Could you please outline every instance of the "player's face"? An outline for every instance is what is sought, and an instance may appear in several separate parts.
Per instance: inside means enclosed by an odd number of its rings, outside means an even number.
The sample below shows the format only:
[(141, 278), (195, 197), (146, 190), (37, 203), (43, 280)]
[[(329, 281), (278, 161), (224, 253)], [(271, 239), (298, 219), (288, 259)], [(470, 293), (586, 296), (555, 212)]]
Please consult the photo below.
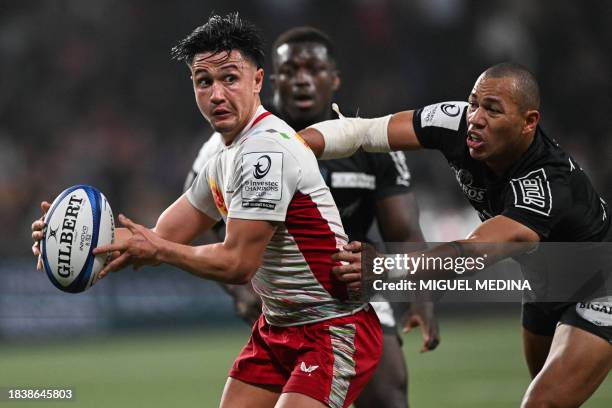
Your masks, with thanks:
[(277, 109), (287, 115), (290, 121), (294, 122), (311, 124), (325, 119), (330, 110), (333, 94), (338, 88), (340, 83), (339, 76), (334, 63), (330, 61), (326, 47), (321, 44), (309, 42), (305, 43), (282, 44), (275, 51), (275, 73), (271, 80), (274, 92), (274, 104)]
[(525, 114), (521, 110), (514, 96), (515, 81), (512, 77), (492, 78), (481, 75), (476, 82), (468, 99), (469, 105), (467, 113), (468, 133), (466, 142), (469, 148), (470, 155), (475, 159), (493, 163), (506, 160), (515, 156), (514, 152), (522, 153), (526, 138), (525, 126), (526, 120)]
[(191, 68), (194, 91), (197, 104), (202, 114), (210, 123), (214, 130), (220, 133), (227, 139), (231, 140), (245, 127), (256, 110), (260, 103), (259, 95), (263, 79), (263, 70), (258, 68), (248, 59), (243, 57), (239, 51), (233, 50), (229, 54), (225, 52), (216, 54), (208, 52), (195, 55)]

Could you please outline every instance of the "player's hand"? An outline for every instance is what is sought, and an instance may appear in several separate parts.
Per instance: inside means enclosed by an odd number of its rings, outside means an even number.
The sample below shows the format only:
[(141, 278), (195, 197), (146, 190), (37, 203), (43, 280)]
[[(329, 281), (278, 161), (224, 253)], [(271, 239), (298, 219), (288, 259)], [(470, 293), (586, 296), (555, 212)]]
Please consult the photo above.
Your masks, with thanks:
[(43, 265), (42, 258), (40, 250), (40, 241), (44, 238), (45, 227), (44, 218), (49, 209), (51, 205), (46, 201), (41, 201), (40, 207), (42, 212), (42, 216), (34, 221), (31, 226), (32, 234), (32, 238), (34, 242), (32, 246), (32, 252), (35, 257), (37, 257), (37, 264), (36, 268), (39, 272), (43, 270)]
[(131, 264), (135, 270), (145, 265), (157, 265), (161, 262), (158, 258), (160, 249), (163, 244), (164, 240), (151, 230), (139, 224), (135, 223), (120, 213), (118, 218), (121, 224), (127, 228), (131, 234), (128, 239), (117, 239), (114, 243), (107, 245), (98, 247), (93, 250), (94, 255), (102, 253), (118, 251), (119, 255), (115, 254), (114, 259), (99, 272), (98, 279), (101, 279), (112, 271), (117, 271)]
[(361, 253), (363, 246), (361, 242), (357, 241), (353, 241), (343, 247), (343, 251), (338, 252), (332, 256), (333, 260), (342, 262), (341, 265), (333, 267), (332, 271), (340, 281), (345, 282), (350, 290), (358, 291), (361, 287), (362, 270), (361, 257)]
[(423, 340), (423, 344), (420, 352), (425, 352), (433, 350), (437, 347), (440, 341), (439, 329), (436, 317), (434, 311), (434, 306), (433, 302), (424, 302), (422, 303), (412, 303), (409, 310), (404, 317), (403, 328), (403, 332), (406, 333), (410, 331), (417, 326), (420, 327), (421, 333)]

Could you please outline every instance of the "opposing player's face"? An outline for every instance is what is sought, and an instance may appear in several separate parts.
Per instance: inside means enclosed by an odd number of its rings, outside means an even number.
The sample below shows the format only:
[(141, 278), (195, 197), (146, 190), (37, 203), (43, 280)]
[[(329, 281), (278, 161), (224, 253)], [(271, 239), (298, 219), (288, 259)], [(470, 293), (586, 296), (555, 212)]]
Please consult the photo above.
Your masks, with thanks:
[(282, 44), (275, 51), (275, 73), (271, 80), (274, 91), (274, 104), (277, 109), (289, 116), (290, 121), (294, 122), (311, 124), (325, 119), (330, 109), (333, 95), (340, 85), (340, 79), (334, 64), (329, 58), (327, 48), (321, 44), (309, 42), (305, 43)]
[(468, 99), (469, 105), (467, 113), (468, 130), (467, 141), (470, 154), (474, 159), (493, 163), (506, 160), (515, 156), (515, 152), (522, 153), (529, 133), (533, 129), (526, 126), (527, 115), (523, 112), (515, 98), (515, 80), (510, 77), (492, 78), (480, 75)]
[(259, 94), (261, 90), (263, 79), (263, 70), (258, 68), (248, 59), (243, 57), (239, 51), (233, 50), (229, 54), (225, 52), (216, 54), (208, 52), (196, 54), (191, 67), (193, 86), (197, 105), (203, 115), (210, 123), (214, 130), (220, 133), (226, 138), (233, 138), (245, 127), (256, 110), (260, 103)]

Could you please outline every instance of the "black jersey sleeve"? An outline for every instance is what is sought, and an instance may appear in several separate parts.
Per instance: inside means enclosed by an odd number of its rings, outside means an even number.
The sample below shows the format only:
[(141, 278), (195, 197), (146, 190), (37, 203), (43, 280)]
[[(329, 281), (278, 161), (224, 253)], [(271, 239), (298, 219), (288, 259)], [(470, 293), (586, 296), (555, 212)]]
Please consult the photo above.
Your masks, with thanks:
[(543, 167), (532, 171), (521, 177), (510, 180), (506, 195), (502, 214), (528, 227), (537, 233), (542, 240), (546, 240), (555, 226), (559, 223), (571, 208), (573, 204), (571, 190), (566, 180), (562, 177), (551, 177)]
[(419, 142), (424, 148), (440, 150), (447, 156), (451, 153), (456, 151), (465, 147), (466, 122), (465, 117), (468, 103), (459, 101), (438, 103), (424, 107), (415, 111), (413, 117), (413, 125), (415, 133)]
[(376, 185), (375, 196), (377, 200), (385, 198), (393, 195), (406, 193), (411, 190), (411, 175), (407, 164), (405, 152), (400, 151), (387, 153), (369, 153), (372, 163), (376, 179)]

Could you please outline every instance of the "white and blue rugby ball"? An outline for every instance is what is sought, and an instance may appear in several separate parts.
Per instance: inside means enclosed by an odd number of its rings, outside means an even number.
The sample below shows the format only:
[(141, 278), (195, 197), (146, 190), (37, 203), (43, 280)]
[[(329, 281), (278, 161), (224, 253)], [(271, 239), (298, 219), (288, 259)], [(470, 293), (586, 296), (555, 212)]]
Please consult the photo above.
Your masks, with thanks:
[(96, 247), (112, 243), (114, 239), (114, 220), (111, 208), (104, 195), (94, 187), (86, 185), (76, 185), (65, 190), (55, 199), (45, 217), (46, 229), (41, 244), (41, 251), (44, 267), (47, 275), (53, 284), (62, 291), (73, 293), (81, 292), (92, 286), (96, 281), (97, 276), (111, 256), (107, 254), (92, 255), (92, 250)]

